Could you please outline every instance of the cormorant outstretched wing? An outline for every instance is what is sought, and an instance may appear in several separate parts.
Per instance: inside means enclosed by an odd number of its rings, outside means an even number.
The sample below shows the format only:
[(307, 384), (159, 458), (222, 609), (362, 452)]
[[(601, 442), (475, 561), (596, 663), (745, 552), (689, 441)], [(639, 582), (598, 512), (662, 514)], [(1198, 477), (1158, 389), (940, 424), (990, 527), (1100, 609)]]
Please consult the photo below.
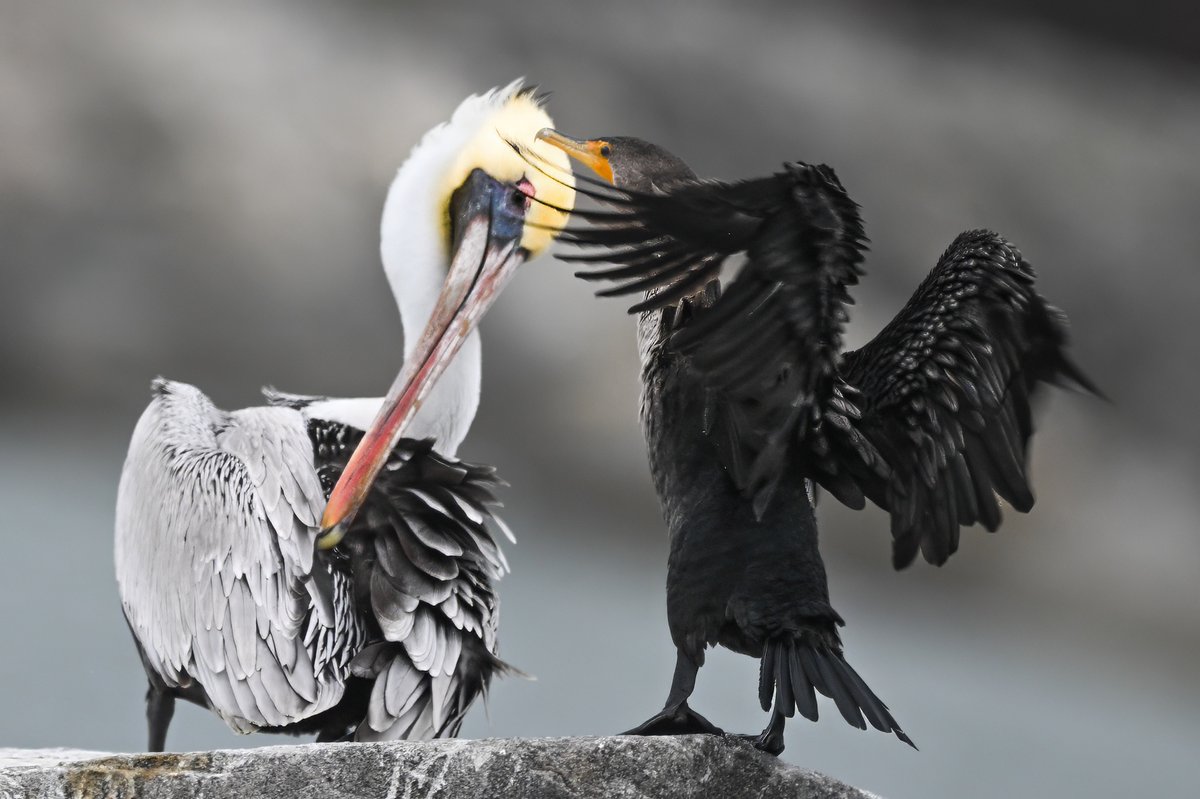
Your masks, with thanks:
[(930, 562), (940, 565), (957, 547), (959, 526), (979, 522), (992, 531), (1000, 524), (996, 493), (1023, 512), (1033, 505), (1025, 468), (1031, 425), (1030, 398), (1039, 383), (1069, 380), (1096, 394), (1096, 389), (1065, 355), (1066, 317), (1036, 294), (1033, 270), (1016, 249), (994, 233), (973, 230), (958, 237), (898, 317), (864, 348), (839, 356), (849, 288), (858, 281), (866, 241), (857, 209), (830, 168), (794, 163), (772, 177), (735, 183), (688, 181), (654, 195), (613, 189), (580, 189), (608, 206), (602, 211), (575, 210), (590, 226), (566, 229), (562, 241), (603, 250), (565, 256), (566, 261), (620, 263), (618, 268), (580, 273), (583, 278), (623, 281), (602, 296), (648, 291), (651, 296), (630, 311), (656, 309), (698, 295), (730, 255), (745, 253), (746, 263), (719, 298), (697, 301), (671, 340), (701, 374), (712, 395), (709, 429), (734, 480), (762, 514), (788, 462), (799, 458), (805, 474), (851, 507), (860, 508), (867, 497), (891, 513), (896, 568), (910, 564), (919, 548)]
[[(559, 240), (602, 250), (559, 256), (571, 262), (617, 262), (620, 267), (578, 273), (583, 279), (620, 281), (618, 286), (599, 292), (604, 297), (646, 291), (650, 295), (630, 312), (651, 310), (697, 298), (671, 338), (671, 345), (688, 358), (709, 393), (708, 430), (736, 484), (752, 499), (759, 515), (765, 510), (797, 437), (808, 443), (807, 474), (849, 505), (862, 507), (863, 489), (887, 478), (888, 469), (871, 442), (855, 432), (852, 422), (858, 415), (853, 389), (836, 379), (849, 287), (858, 281), (866, 242), (856, 204), (848, 197), (831, 167), (796, 162), (770, 177), (733, 183), (691, 180), (679, 182), (663, 193), (642, 193), (610, 188), (577, 188), (608, 206), (602, 211), (576, 210), (574, 215), (592, 224), (565, 229)], [(741, 253), (746, 257), (740, 272), (716, 299), (699, 296), (717, 278), (726, 259)], [(837, 440), (845, 463), (834, 460), (835, 449), (825, 438), (825, 429), (842, 431)]]
[(927, 561), (940, 565), (958, 548), (959, 526), (980, 523), (993, 532), (1001, 520), (996, 494), (1023, 513), (1034, 505), (1027, 475), (1028, 441), (1033, 431), (1030, 401), (1041, 383), (1071, 382), (1098, 395), (1098, 390), (1066, 356), (1067, 330), (1065, 314), (1050, 305), (1034, 290), (1035, 273), (1016, 248), (991, 231), (967, 231), (956, 238), (899, 314), (868, 345), (844, 355), (841, 376), (861, 393), (861, 417), (855, 426), (880, 449), (893, 471), (882, 505), (890, 510), (895, 568), (910, 565), (919, 548)]

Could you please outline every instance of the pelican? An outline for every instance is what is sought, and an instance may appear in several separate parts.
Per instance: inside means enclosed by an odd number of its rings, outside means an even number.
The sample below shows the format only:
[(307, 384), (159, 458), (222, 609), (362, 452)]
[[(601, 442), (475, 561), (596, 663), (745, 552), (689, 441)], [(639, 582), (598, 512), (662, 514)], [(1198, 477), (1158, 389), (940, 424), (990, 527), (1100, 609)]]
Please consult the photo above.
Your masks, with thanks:
[[(115, 566), (122, 606), (148, 678), (147, 711), (150, 751), (162, 751), (178, 697), (213, 710), (234, 730), (317, 734), (319, 740), (425, 739), (455, 735), (473, 701), (506, 666), (497, 656), (497, 581), (508, 566), (491, 531), (508, 531), (494, 514), (495, 470), (459, 461), (455, 456), (478, 407), (481, 345), (475, 325), (518, 265), (546, 248), (573, 201), (572, 189), (530, 170), (504, 140), (526, 142), (567, 168), (567, 156), (534, 141), (535, 131), (551, 122), (537, 97), (519, 82), (463, 101), (448, 122), (429, 131), (399, 170), (388, 192), (381, 225), (382, 260), (404, 327), (404, 367), (386, 398), (335, 399), (268, 392), (268, 405), (225, 412), (194, 386), (160, 379), (152, 383), (151, 402), (136, 424), (119, 486), (115, 526)], [(339, 525), (322, 528), (326, 505), (340, 479), (346, 493)], [(363, 441), (369, 468), (342, 479)], [(530, 197), (540, 195), (555, 207), (530, 205)]]
[[(575, 212), (591, 225), (565, 229), (560, 240), (592, 249), (563, 259), (617, 267), (579, 273), (582, 278), (617, 282), (601, 295), (645, 294), (636, 306), (642, 379), (641, 415), (654, 481), (669, 529), (668, 620), (678, 659), (665, 708), (631, 733), (721, 732), (687, 705), (708, 646), (718, 645), (760, 659), (759, 700), (771, 718), (754, 745), (776, 755), (784, 749), (784, 721), (795, 713), (817, 721), (816, 692), (832, 698), (844, 719), (861, 730), (870, 725), (913, 745), (887, 708), (845, 659), (838, 629), (845, 622), (831, 605), (814, 514), (814, 482), (856, 510), (868, 498), (890, 512), (894, 567), (907, 567), (919, 552), (940, 566), (958, 547), (960, 526), (980, 522), (991, 532), (1001, 524), (997, 495), (1022, 513), (1033, 506), (1026, 468), (1031, 425), (1030, 398), (1044, 382), (1072, 382), (1093, 393), (1097, 390), (1066, 356), (1066, 317), (1036, 293), (1033, 269), (1016, 248), (991, 231), (969, 231), (956, 238), (905, 307), (870, 343), (855, 352), (840, 352), (850, 287), (858, 281), (866, 240), (857, 208), (830, 167), (791, 162), (773, 176), (733, 183), (702, 180), (677, 156), (644, 140), (618, 136), (578, 140), (549, 129), (537, 135), (600, 175), (579, 191), (601, 202), (601, 210)], [(730, 256), (744, 255), (742, 270), (721, 291), (718, 270)], [(528, 159), (548, 176), (560, 174), (532, 153)]]

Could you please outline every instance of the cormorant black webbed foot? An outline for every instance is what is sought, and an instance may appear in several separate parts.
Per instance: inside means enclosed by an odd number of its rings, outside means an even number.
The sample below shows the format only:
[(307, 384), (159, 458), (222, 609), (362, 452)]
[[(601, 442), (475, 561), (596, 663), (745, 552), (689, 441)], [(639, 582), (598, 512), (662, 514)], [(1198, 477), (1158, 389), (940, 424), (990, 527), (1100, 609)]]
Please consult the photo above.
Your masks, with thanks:
[(690, 708), (685, 702), (673, 708), (668, 707), (638, 726), (620, 734), (645, 736), (656, 735), (677, 735), (700, 734), (725, 735), (724, 731)]
[(758, 749), (774, 756), (778, 756), (783, 752), (785, 747), (784, 735), (785, 717), (781, 712), (773, 712), (769, 725), (758, 735), (747, 734), (737, 735), (737, 737), (748, 741)]
[(701, 734), (724, 735), (724, 731), (690, 708), (687, 701), (694, 689), (696, 674), (703, 660), (703, 651), (693, 655), (678, 648), (675, 669), (668, 698), (662, 711), (636, 727), (623, 733), (625, 735), (674, 735)]

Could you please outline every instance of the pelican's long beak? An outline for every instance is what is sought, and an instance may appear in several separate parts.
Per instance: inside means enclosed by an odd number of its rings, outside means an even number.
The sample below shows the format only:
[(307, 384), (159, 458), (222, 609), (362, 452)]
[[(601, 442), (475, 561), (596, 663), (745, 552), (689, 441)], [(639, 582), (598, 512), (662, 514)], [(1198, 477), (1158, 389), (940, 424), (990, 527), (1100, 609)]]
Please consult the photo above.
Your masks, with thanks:
[(357, 447), (330, 496), (321, 521), (322, 531), (317, 543), (322, 550), (334, 547), (342, 539), (392, 450), (435, 383), (527, 254), (520, 246), (527, 202), (515, 186), (499, 182), (477, 168), (454, 194), (449, 202), (453, 224), (452, 260), (441, 295), (411, 358), (407, 359), (373, 423)]
[(602, 140), (578, 140), (550, 128), (543, 128), (536, 134), (536, 138), (558, 148), (590, 169), (609, 183), (614, 183), (614, 174), (608, 158), (608, 143)]

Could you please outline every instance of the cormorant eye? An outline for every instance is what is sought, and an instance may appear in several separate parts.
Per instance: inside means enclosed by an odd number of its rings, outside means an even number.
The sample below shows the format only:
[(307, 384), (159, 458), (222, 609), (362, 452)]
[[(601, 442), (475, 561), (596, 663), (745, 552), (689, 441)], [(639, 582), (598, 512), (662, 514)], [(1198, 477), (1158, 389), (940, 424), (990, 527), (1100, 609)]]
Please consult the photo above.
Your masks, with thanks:
[(607, 144), (605, 144), (600, 147), (599, 153), (602, 157), (606, 158), (610, 157), (611, 153), (611, 147)]

